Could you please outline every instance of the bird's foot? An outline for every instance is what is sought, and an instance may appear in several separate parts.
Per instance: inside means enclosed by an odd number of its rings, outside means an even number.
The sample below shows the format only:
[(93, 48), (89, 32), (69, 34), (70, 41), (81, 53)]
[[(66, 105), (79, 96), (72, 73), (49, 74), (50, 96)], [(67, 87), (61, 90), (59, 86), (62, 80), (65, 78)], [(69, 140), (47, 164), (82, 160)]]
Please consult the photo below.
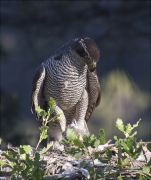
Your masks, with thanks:
[(53, 150), (65, 151), (64, 150), (64, 145), (57, 141), (53, 141)]
[(76, 135), (78, 136), (79, 135), (80, 136), (80, 140), (83, 141), (83, 136), (86, 135), (90, 135), (89, 131), (87, 127), (86, 123), (85, 121), (84, 127), (82, 127), (79, 125), (78, 124), (76, 120), (74, 120), (71, 124), (67, 126), (65, 133), (64, 131), (63, 137), (66, 137), (66, 132), (68, 128), (73, 129), (74, 130)]

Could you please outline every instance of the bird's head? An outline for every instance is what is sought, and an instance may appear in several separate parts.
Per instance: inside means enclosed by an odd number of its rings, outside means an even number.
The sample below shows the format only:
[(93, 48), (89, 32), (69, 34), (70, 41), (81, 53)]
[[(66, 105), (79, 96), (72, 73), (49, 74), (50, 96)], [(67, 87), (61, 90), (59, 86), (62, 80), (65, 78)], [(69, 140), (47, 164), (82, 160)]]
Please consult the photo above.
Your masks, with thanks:
[(76, 39), (76, 43), (77, 45), (75, 47), (76, 53), (80, 56), (82, 61), (84, 61), (87, 65), (89, 70), (92, 72), (95, 70), (96, 66), (97, 63), (100, 57), (100, 52), (98, 47), (95, 42), (91, 39), (87, 37), (83, 38), (80, 38)]

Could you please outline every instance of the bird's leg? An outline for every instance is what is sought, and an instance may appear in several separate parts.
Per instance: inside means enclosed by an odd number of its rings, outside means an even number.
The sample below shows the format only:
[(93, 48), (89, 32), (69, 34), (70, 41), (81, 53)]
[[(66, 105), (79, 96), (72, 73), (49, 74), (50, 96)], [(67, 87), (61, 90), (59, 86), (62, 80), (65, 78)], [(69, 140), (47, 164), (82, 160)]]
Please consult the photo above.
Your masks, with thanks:
[(76, 113), (75, 117), (77, 124), (74, 129), (75, 129), (76, 133), (80, 135), (81, 137), (81, 139), (84, 134), (88, 134), (89, 136), (89, 132), (85, 119), (85, 117), (88, 105), (88, 95), (86, 90), (83, 91), (80, 101), (77, 104), (76, 109)]
[(62, 134), (65, 130), (66, 126), (66, 119), (64, 114), (61, 108), (56, 105), (55, 104), (54, 114), (58, 114), (60, 115), (54, 122), (50, 121), (48, 127), (49, 125), (48, 136), (48, 141), (46, 142), (50, 143), (48, 142), (53, 141), (54, 143), (54, 148), (60, 149), (58, 147), (59, 143), (62, 139)]

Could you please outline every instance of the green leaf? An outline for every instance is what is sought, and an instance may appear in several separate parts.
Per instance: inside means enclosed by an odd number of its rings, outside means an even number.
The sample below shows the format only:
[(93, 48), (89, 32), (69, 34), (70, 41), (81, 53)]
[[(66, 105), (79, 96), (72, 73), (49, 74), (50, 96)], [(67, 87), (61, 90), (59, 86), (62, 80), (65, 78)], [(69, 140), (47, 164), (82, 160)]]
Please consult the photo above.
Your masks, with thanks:
[(66, 132), (66, 137), (68, 140), (72, 142), (73, 141), (76, 139), (77, 139), (77, 137), (74, 130), (69, 128), (68, 128)]
[(78, 151), (80, 152), (76, 152), (74, 155), (75, 158), (79, 159), (82, 155), (82, 151)]
[(98, 152), (94, 152), (94, 155), (95, 159), (98, 159), (100, 153)]
[(108, 158), (99, 156), (97, 159), (101, 162), (104, 163), (108, 163), (109, 159)]
[(151, 153), (151, 143), (149, 143), (147, 144), (147, 148)]
[(123, 121), (122, 120), (118, 118), (116, 122), (116, 126), (119, 130), (123, 132), (126, 137), (133, 136), (134, 136), (138, 133), (136, 132), (135, 132), (131, 135), (132, 130), (136, 127), (137, 127), (141, 119), (135, 124), (132, 126), (130, 125), (132, 124), (128, 124), (124, 126)]
[(45, 153), (53, 148), (53, 142), (50, 143), (46, 146), (48, 147), (45, 147), (38, 153), (43, 154)]
[(7, 151), (6, 153), (2, 153), (2, 155), (6, 157), (9, 161), (14, 161), (18, 159), (18, 152), (12, 151)]
[(12, 175), (11, 180), (16, 180), (16, 176), (14, 175)]
[(130, 161), (126, 156), (123, 161), (124, 161), (124, 165), (130, 166)]
[(143, 173), (147, 173), (146, 174), (150, 173), (150, 167), (148, 166), (143, 166), (142, 169)]
[(32, 151), (32, 149), (30, 145), (20, 145), (20, 153), (22, 154), (27, 153), (25, 154), (30, 154)]
[(26, 154), (26, 159), (25, 163), (26, 161), (26, 166), (29, 166), (30, 167), (33, 163), (32, 159), (31, 159), (29, 154)]
[[(43, 179), (44, 173), (44, 172), (41, 168), (37, 168), (33, 175), (31, 176), (33, 176), (32, 179), (35, 180), (39, 180)], [(33, 179), (33, 177), (34, 177), (34, 178)]]
[(83, 162), (80, 162), (80, 168), (84, 168), (86, 166), (86, 162), (85, 161), (81, 161)]
[(107, 149), (106, 152), (107, 158), (110, 160), (112, 157), (112, 151), (109, 149)]
[(65, 149), (66, 153), (70, 154), (71, 155), (76, 158), (80, 158), (81, 157), (83, 153), (81, 149), (79, 148), (68, 148), (70, 149)]
[(133, 137), (129, 136), (128, 138), (123, 139), (123, 141), (121, 141), (121, 145), (123, 146), (125, 152), (129, 154), (132, 158), (136, 159), (140, 154), (142, 149), (141, 146), (137, 147), (136, 139)]
[(26, 160), (26, 154), (25, 153), (23, 154), (24, 153), (20, 154), (20, 159), (22, 160)]
[[(138, 127), (138, 125), (141, 119), (137, 122), (137, 123), (132, 126), (129, 124), (128, 123), (125, 127), (125, 133), (124, 133), (126, 137), (129, 137), (132, 131), (135, 127)], [(130, 136), (135, 136), (137, 133), (138, 132), (134, 132), (133, 135)]]
[(40, 132), (41, 130), (40, 137), (42, 139), (46, 139), (48, 137), (47, 132), (49, 128), (49, 127), (44, 125), (40, 127), (39, 126)]
[(41, 132), (43, 132), (48, 130), (49, 128), (49, 127), (44, 125), (40, 127), (39, 128)]
[(94, 142), (94, 146), (95, 148), (99, 146), (100, 144), (100, 140), (96, 139)]
[(91, 147), (95, 148), (96, 147), (100, 144), (100, 142), (93, 133), (92, 135), (88, 136), (89, 135), (84, 135), (83, 138), (83, 144), (87, 147), (91, 146)]
[(105, 144), (106, 140), (105, 139), (105, 133), (104, 129), (100, 129), (99, 133), (100, 135), (100, 144)]
[(149, 162), (148, 160), (147, 166), (151, 166), (151, 156)]
[(88, 171), (90, 175), (91, 179), (94, 179), (95, 171), (94, 173), (94, 168), (93, 167), (89, 167), (88, 170)]
[(56, 115), (50, 119), (51, 122), (55, 122), (58, 118), (59, 116), (60, 118), (60, 114), (58, 114)]
[(117, 136), (114, 136), (114, 140), (118, 141), (116, 140), (118, 140)]
[(89, 136), (89, 146), (90, 146), (94, 148), (95, 146), (94, 147), (95, 141), (97, 145), (98, 142), (96, 142), (97, 139), (95, 135), (93, 134)]
[(40, 136), (41, 139), (43, 140), (48, 138), (48, 135), (45, 133), (41, 133)]
[(102, 179), (104, 176), (104, 170), (101, 168), (100, 168), (97, 170), (98, 174), (97, 172), (97, 176), (98, 180), (100, 177)]
[(79, 138), (77, 138), (73, 140), (75, 146), (80, 147), (78, 148), (83, 148), (84, 146), (82, 142), (81, 142)]
[(40, 155), (37, 151), (35, 154), (34, 161), (35, 166), (37, 166), (39, 164), (40, 160)]
[(90, 145), (89, 142), (89, 136), (88, 135), (84, 135), (83, 138), (83, 144), (87, 147), (91, 146)]
[(118, 176), (117, 179), (118, 180), (122, 180), (122, 176)]
[(136, 159), (136, 157), (137, 159), (140, 154), (142, 150), (142, 146), (137, 147), (139, 148), (136, 147), (134, 151), (133, 150), (132, 158)]
[(124, 127), (122, 119), (120, 119), (118, 118), (116, 122), (116, 126), (120, 131), (124, 132)]
[(37, 151), (35, 154), (34, 160), (34, 164), (33, 162), (35, 168), (37, 168), (41, 167), (41, 165), (45, 162), (41, 160), (40, 159), (40, 155)]
[(127, 124), (124, 129), (125, 129), (124, 132), (124, 133), (127, 138), (131, 133), (133, 128), (132, 128), (131, 124)]
[(15, 165), (16, 167), (16, 162), (10, 161), (8, 161), (9, 165), (13, 168)]
[(133, 125), (132, 129), (135, 129), (133, 128), (138, 127), (138, 125), (141, 120), (140, 118), (138, 122), (137, 120), (137, 123)]
[(151, 180), (143, 175), (138, 175), (138, 179), (141, 180)]
[(83, 149), (81, 150), (83, 155), (86, 156), (89, 154), (89, 153), (88, 149)]
[(137, 131), (136, 131), (130, 136), (132, 137), (136, 135), (137, 133)]
[[(38, 114), (39, 115), (44, 118), (45, 116), (46, 118), (47, 112), (46, 111), (40, 108), (40, 106), (36, 106), (35, 109)], [(44, 119), (43, 118), (43, 120), (44, 120)]]
[(48, 103), (49, 108), (48, 109), (48, 113), (52, 114), (54, 112), (54, 108), (55, 102), (53, 98), (51, 96), (50, 99)]
[(62, 139), (61, 144), (68, 145), (71, 143), (71, 142), (66, 139)]
[(2, 166), (6, 165), (6, 162), (2, 160), (0, 160), (0, 166)]

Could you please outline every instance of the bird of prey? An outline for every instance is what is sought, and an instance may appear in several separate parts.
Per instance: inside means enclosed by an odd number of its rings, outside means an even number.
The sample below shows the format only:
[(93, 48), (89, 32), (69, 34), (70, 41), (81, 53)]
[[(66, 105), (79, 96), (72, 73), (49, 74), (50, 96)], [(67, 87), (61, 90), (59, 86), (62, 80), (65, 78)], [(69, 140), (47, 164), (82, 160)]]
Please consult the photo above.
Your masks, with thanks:
[(92, 39), (87, 37), (83, 38), (76, 38), (71, 40), (63, 45), (59, 48), (52, 54), (50, 58), (43, 62), (37, 70), (34, 76), (32, 85), (31, 104), (31, 109), (32, 113), (36, 115), (37, 119), (40, 120), (39, 116), (35, 110), (35, 107), (38, 106), (47, 111), (48, 103), (51, 96), (55, 100), (55, 104), (54, 109), (55, 114), (61, 114), (55, 122), (49, 122), (49, 126), (48, 135), (49, 141), (60, 142), (62, 139), (62, 135), (65, 131), (68, 125), (71, 125), (75, 120), (76, 124), (74, 127), (75, 132), (81, 136), (85, 134), (89, 134), (89, 131), (87, 127), (87, 123), (95, 107), (99, 105), (101, 97), (101, 90), (99, 81), (96, 70), (96, 66), (98, 61), (100, 57), (100, 52), (98, 47)]

